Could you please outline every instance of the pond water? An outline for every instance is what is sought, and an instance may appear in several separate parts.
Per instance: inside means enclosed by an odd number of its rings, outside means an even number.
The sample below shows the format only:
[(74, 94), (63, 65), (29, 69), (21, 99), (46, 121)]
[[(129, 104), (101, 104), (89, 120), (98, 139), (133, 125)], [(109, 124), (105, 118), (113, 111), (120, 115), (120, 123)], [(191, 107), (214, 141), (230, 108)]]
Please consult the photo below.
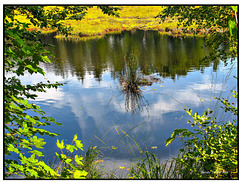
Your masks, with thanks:
[[(85, 41), (61, 40), (54, 39), (52, 35), (46, 35), (41, 38), (57, 47), (51, 50), (54, 56), (52, 63), (43, 65), (47, 76), (33, 75), (26, 75), (21, 78), (24, 84), (29, 83), (33, 84), (47, 79), (53, 82), (57, 81), (66, 83), (57, 89), (51, 89), (44, 93), (39, 93), (39, 97), (33, 102), (39, 105), (46, 113), (64, 125), (59, 127), (53, 125), (46, 128), (61, 135), (57, 138), (60, 140), (65, 139), (65, 143), (70, 143), (76, 133), (83, 143), (85, 152), (90, 145), (100, 148), (105, 160), (123, 166), (133, 158), (140, 155), (139, 147), (144, 151), (152, 152), (165, 159), (176, 154), (181, 143), (177, 140), (165, 148), (164, 142), (176, 128), (190, 128), (186, 122), (189, 118), (184, 110), (185, 106), (201, 114), (208, 108), (214, 110), (216, 115), (222, 116), (222, 110), (216, 109), (218, 104), (213, 97), (218, 96), (229, 97), (230, 90), (237, 87), (237, 80), (232, 77), (237, 75), (237, 65), (229, 63), (226, 67), (222, 61), (199, 61), (211, 51), (206, 47), (204, 38), (188, 38), (178, 39), (152, 31), (132, 31), (114, 35), (107, 35), (103, 38)], [(45, 137), (47, 142), (45, 146), (46, 160), (51, 161), (57, 150), (56, 144), (56, 138)], [(136, 88), (130, 88), (126, 85), (134, 80)]]

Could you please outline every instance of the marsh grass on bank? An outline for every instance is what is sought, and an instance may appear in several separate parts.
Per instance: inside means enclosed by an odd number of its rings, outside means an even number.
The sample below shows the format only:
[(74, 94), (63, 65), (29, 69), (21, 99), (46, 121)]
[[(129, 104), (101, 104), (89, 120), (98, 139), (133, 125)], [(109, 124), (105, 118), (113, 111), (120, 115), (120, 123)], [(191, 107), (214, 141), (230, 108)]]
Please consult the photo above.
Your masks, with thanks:
[(146, 151), (144, 155), (142, 155), (140, 159), (138, 159), (135, 163), (131, 164), (131, 168), (129, 173), (128, 176), (129, 179), (180, 179), (179, 172), (178, 173), (179, 166), (177, 162), (176, 164), (176, 161), (172, 159), (163, 161), (161, 161), (159, 157), (156, 157), (156, 155), (147, 151)]
[[(91, 8), (87, 14), (85, 15), (84, 19), (79, 22), (74, 20), (64, 21), (65, 25), (73, 27), (71, 33), (74, 34), (68, 37), (68, 38), (72, 38), (80, 40), (86, 40), (94, 38), (100, 38), (104, 35), (114, 33), (114, 34), (119, 33), (123, 31), (142, 30), (146, 31), (147, 30), (153, 30), (157, 31), (162, 34), (166, 34), (171, 35), (175, 37), (183, 37), (183, 31), (182, 27), (178, 27), (178, 22), (176, 18), (171, 18), (167, 19), (163, 22), (160, 21), (162, 19), (155, 17), (160, 13), (167, 7), (163, 6), (117, 6), (121, 9), (119, 11), (118, 9), (119, 17), (113, 16), (108, 16), (102, 13), (101, 10), (96, 7)], [(206, 30), (197, 31), (198, 36), (203, 36), (207, 34)], [(188, 36), (194, 36), (194, 32), (189, 31), (185, 33)], [(60, 34), (55, 37), (57, 38), (67, 38)], [(193, 23), (189, 28), (196, 29), (196, 27)], [(46, 30), (42, 33), (47, 32)]]
[[(153, 30), (157, 31), (162, 34), (166, 34), (171, 35), (178, 38), (183, 36), (183, 31), (182, 26), (178, 27), (178, 22), (176, 18), (168, 18), (163, 22), (160, 21), (162, 19), (155, 17), (160, 13), (167, 7), (165, 6), (115, 6), (120, 8), (117, 12), (120, 17), (114, 16), (110, 16), (102, 12), (100, 8), (94, 6), (90, 8), (85, 12), (83, 11), (84, 15), (82, 21), (74, 20), (66, 20), (62, 21), (63, 25), (69, 28), (71, 35), (67, 37), (63, 35), (59, 34), (57, 29), (52, 29), (47, 27), (41, 29), (35, 26), (28, 20), (26, 16), (16, 11), (17, 19), (24, 22), (29, 23), (28, 31), (39, 31), (43, 34), (57, 32), (56, 38), (66, 39), (83, 40), (102, 38), (106, 34), (115, 34), (123, 32), (121, 31), (144, 30)], [(204, 36), (207, 34), (206, 30), (196, 30), (198, 36)], [(56, 7), (54, 6), (46, 6), (43, 8), (47, 11)], [(189, 31), (185, 33), (188, 36), (194, 36), (194, 32)], [(189, 29), (196, 29), (196, 25), (194, 24), (189, 27)]]

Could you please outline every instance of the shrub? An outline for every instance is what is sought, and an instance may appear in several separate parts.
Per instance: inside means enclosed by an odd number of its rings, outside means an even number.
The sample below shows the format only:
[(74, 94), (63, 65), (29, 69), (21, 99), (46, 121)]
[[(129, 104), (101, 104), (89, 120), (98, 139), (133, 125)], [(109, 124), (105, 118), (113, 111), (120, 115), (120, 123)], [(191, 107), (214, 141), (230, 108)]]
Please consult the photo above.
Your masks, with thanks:
[[(193, 119), (193, 121), (188, 121), (188, 122), (194, 130), (182, 129), (175, 129), (170, 138), (165, 141), (165, 144), (168, 145), (178, 137), (181, 138), (184, 145), (179, 151), (182, 152), (180, 157), (175, 159), (177, 163), (181, 164), (180, 172), (183, 179), (200, 179), (204, 178), (211, 179), (233, 179), (237, 177), (238, 173), (238, 125), (236, 119), (222, 123), (215, 118), (211, 118), (212, 111), (206, 110), (202, 116), (197, 113), (192, 114), (192, 110), (190, 109), (186, 111)], [(227, 100), (222, 98), (216, 98), (223, 104), (223, 108), (225, 112), (231, 112), (235, 117), (238, 113), (238, 109), (232, 105), (235, 103), (231, 103)], [(233, 91), (233, 97), (237, 98), (238, 96), (237, 92)]]

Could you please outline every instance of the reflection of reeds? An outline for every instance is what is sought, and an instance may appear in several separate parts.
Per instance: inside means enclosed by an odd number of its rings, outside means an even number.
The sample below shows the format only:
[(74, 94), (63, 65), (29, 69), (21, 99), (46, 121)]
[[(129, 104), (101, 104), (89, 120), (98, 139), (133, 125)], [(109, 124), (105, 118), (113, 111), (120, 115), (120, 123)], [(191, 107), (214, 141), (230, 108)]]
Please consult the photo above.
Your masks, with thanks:
[(136, 91), (135, 85), (134, 87), (127, 87), (123, 89), (121, 93), (125, 96), (125, 108), (127, 112), (132, 111), (132, 113), (135, 113), (137, 110), (142, 111), (143, 108), (148, 106), (148, 102), (143, 96), (138, 87)]
[(125, 98), (125, 108), (127, 112), (132, 111), (132, 113), (135, 113), (137, 110), (142, 111), (143, 107), (147, 107), (148, 106), (148, 102), (147, 101), (143, 96), (139, 86), (142, 75), (137, 69), (138, 68), (137, 61), (136, 63), (134, 52), (131, 52), (128, 58), (125, 57), (125, 66), (120, 77), (119, 81), (123, 88), (121, 92), (122, 96), (123, 94)]

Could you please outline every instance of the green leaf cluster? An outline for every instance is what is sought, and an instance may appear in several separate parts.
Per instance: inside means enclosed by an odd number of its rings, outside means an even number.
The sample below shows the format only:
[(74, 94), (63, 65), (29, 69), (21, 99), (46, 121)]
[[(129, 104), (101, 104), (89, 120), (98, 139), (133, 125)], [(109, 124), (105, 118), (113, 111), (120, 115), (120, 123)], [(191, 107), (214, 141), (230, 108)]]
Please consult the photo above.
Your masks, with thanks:
[[(175, 159), (181, 166), (180, 173), (182, 174), (182, 178), (187, 179), (234, 179), (238, 173), (238, 125), (236, 119), (223, 123), (217, 120), (217, 118), (211, 118), (212, 111), (209, 110), (205, 111), (203, 115), (199, 115), (197, 112), (193, 114), (191, 109), (185, 111), (192, 117), (193, 121), (188, 121), (188, 122), (194, 130), (182, 129), (175, 129), (170, 138), (165, 141), (165, 144), (168, 145), (177, 138), (181, 138), (184, 145), (179, 151), (181, 152), (182, 156)], [(234, 115), (238, 114), (238, 109), (231, 104), (235, 103), (229, 103), (226, 99), (220, 98), (216, 98), (222, 102), (224, 111), (226, 112), (230, 112)], [(238, 95), (236, 91), (233, 91), (233, 97), (237, 98)]]
[[(60, 83), (40, 82), (34, 85), (24, 85), (18, 77), (23, 76), (27, 73), (32, 74), (37, 74), (46, 75), (41, 65), (47, 63), (51, 63), (50, 58), (54, 56), (45, 48), (52, 45), (43, 43), (39, 37), (41, 31), (28, 31), (29, 26), (34, 26), (40, 29), (45, 28), (57, 29), (58, 33), (68, 36), (71, 27), (63, 25), (62, 21), (69, 19), (81, 20), (91, 6), (53, 6), (47, 9), (43, 6), (4, 5), (4, 92), (4, 141), (5, 161), (4, 159), (5, 178), (12, 176), (22, 176), (25, 178), (60, 178), (59, 174), (50, 167), (44, 163), (41, 157), (45, 157), (41, 151), (46, 143), (43, 138), (38, 137), (44, 135), (53, 136), (58, 136), (58, 134), (48, 131), (43, 127), (51, 124), (62, 125), (51, 117), (47, 117), (45, 112), (38, 106), (29, 102), (29, 99), (33, 99), (37, 98), (36, 92), (46, 92), (46, 89), (53, 88), (57, 88), (63, 84)], [(82, 149), (82, 144), (79, 140), (75, 139), (75, 146), (71, 145), (66, 145), (66, 150), (72, 152), (78, 149)], [(75, 178), (81, 178), (85, 176), (86, 172), (76, 169), (73, 176), (71, 171), (67, 172)], [(101, 9), (108, 14), (115, 14), (117, 9), (107, 6), (102, 6)], [(14, 153), (18, 155), (19, 160), (8, 159), (8, 156)], [(24, 15), (28, 21), (21, 20), (16, 17)], [(79, 165), (82, 158), (76, 157), (76, 161)], [(62, 142), (57, 145), (63, 148), (64, 144)], [(69, 157), (63, 162), (70, 163)], [(63, 153), (60, 157), (64, 158)], [(70, 177), (66, 175), (64, 178)]]
[[(71, 157), (66, 154), (70, 153), (68, 152), (73, 153), (75, 149), (76, 151), (79, 149), (83, 151), (83, 146), (80, 140), (77, 140), (77, 134), (76, 134), (71, 144), (64, 144), (64, 140), (61, 141), (61, 143), (58, 139), (56, 144), (59, 149), (60, 149), (61, 153), (62, 154), (55, 153), (58, 158), (60, 159), (60, 163), (57, 169), (57, 171), (61, 176), (61, 178), (66, 179), (70, 179), (72, 178), (77, 179), (84, 179), (87, 175), (88, 173), (82, 168), (84, 167), (83, 164), (82, 159), (83, 161), (83, 157), (76, 155), (73, 157)], [(65, 153), (63, 150), (64, 148), (66, 151)]]

